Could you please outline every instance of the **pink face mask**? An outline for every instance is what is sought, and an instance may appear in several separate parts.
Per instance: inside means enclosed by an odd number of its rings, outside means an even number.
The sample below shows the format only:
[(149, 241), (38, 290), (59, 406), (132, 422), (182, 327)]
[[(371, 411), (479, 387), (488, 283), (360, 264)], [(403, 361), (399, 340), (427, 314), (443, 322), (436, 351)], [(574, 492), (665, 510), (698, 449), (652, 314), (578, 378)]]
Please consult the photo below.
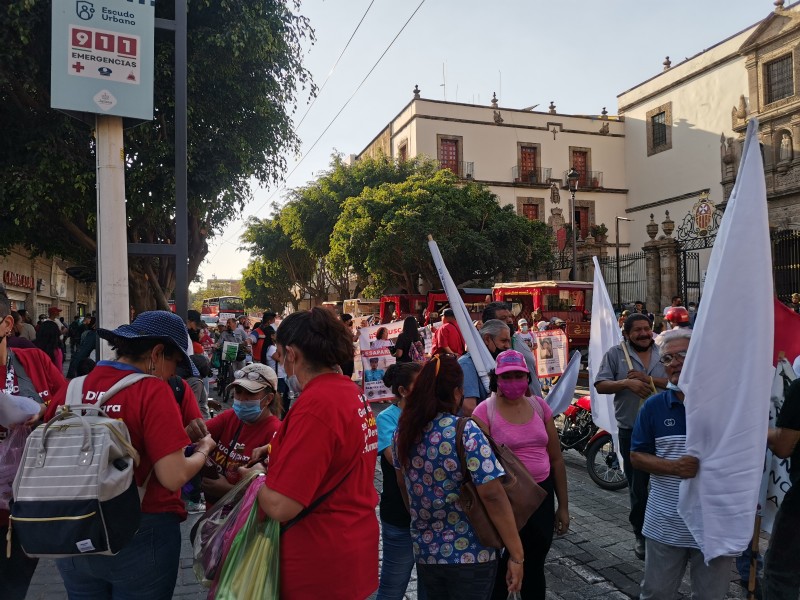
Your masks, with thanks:
[(528, 392), (528, 383), (527, 378), (521, 378), (519, 379), (512, 379), (510, 380), (498, 379), (498, 390), (507, 398), (513, 400), (523, 396)]

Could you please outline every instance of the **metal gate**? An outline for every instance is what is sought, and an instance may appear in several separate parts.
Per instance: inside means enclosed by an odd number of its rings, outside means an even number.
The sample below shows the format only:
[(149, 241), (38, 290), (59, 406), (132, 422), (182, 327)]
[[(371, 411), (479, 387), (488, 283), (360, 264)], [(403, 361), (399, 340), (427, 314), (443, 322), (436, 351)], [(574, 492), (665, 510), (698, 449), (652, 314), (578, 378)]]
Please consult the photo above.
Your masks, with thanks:
[(678, 243), (678, 274), (679, 292), (686, 306), (689, 302), (699, 302), (701, 281), (698, 250), (712, 248), (724, 213), (708, 200), (708, 192), (700, 194), (698, 201), (684, 218), (676, 233), (676, 239)]
[(617, 265), (616, 258), (612, 256), (597, 258), (610, 296), (614, 304), (618, 304), (618, 296), (623, 306), (638, 301), (645, 302), (647, 295), (646, 260), (645, 251), (620, 256), (619, 269), (620, 279), (617, 287)]
[(775, 293), (779, 300), (785, 303), (790, 301), (792, 293), (800, 292), (800, 231), (792, 230), (777, 231), (772, 235), (773, 255), (773, 269)]

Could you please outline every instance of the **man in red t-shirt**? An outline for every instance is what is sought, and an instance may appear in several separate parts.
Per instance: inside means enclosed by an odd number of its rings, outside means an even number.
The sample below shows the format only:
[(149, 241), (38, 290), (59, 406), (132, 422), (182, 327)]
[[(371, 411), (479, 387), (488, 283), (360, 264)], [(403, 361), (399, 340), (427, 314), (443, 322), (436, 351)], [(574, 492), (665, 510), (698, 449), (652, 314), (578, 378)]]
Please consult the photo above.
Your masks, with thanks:
[[(2, 285), (0, 285), (0, 390), (10, 394), (30, 397), (42, 404), (41, 411), (25, 424), (32, 425), (38, 422), (46, 406), (55, 394), (66, 388), (64, 377), (45, 353), (37, 348), (16, 348), (12, 351), (8, 347), (7, 338), (13, 331), (15, 323), (10, 308), (10, 302)], [(6, 557), (6, 552), (0, 552), (0, 597), (4, 600), (24, 600), (38, 561), (25, 555), (17, 539), (12, 536), (10, 557)], [(9, 511), (0, 509), (0, 539), (5, 539), (8, 531)], [(0, 444), (5, 442), (8, 432), (0, 426)]]
[(447, 308), (442, 312), (442, 325), (434, 334), (431, 353), (432, 356), (441, 353), (445, 353), (454, 354), (460, 357), (466, 351), (464, 339), (457, 323), (453, 309)]

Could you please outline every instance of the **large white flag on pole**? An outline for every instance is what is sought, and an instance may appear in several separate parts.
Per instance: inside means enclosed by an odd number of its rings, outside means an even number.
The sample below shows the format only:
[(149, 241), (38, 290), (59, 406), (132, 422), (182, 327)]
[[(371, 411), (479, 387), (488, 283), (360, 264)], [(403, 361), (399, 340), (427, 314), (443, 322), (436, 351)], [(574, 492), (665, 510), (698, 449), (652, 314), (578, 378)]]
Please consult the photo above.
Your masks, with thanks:
[[(613, 402), (614, 394), (599, 394), (595, 389), (595, 382), (603, 357), (610, 348), (621, 343), (622, 337), (618, 322), (604, 280), (597, 258), (593, 256), (594, 268), (593, 291), (588, 368), (592, 417), (595, 424), (612, 435), (614, 447), (619, 457), (618, 427)], [(620, 456), (619, 463), (622, 468), (623, 462)]]
[[(773, 370), (772, 366), (774, 326), (772, 267), (764, 171), (758, 136), (758, 122), (753, 118), (748, 125), (739, 171), (712, 250), (702, 302), (679, 383), (685, 395), (687, 428), (686, 445), (687, 453), (698, 458), (700, 464), (697, 476), (681, 482), (678, 510), (701, 549), (707, 562), (719, 556), (739, 554), (751, 539), (764, 461)], [(734, 344), (731, 337), (731, 326), (736, 323)]]
[(495, 368), (495, 361), (472, 322), (472, 319), (458, 290), (447, 269), (435, 240), (430, 235), (428, 245), (436, 268), (450, 305), (454, 313), (471, 358), (485, 389), (489, 391), (489, 371)]

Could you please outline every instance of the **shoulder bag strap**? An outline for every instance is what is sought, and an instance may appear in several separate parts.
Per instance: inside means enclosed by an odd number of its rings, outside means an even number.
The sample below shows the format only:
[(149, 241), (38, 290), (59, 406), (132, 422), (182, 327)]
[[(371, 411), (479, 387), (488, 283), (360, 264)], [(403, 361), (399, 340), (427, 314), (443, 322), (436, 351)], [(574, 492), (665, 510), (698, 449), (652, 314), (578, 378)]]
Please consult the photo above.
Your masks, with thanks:
[(534, 411), (534, 413), (538, 415), (543, 422), (544, 420), (544, 415), (543, 410), (537, 398), (533, 396), (529, 396), (528, 398)]
[(83, 385), (87, 376), (83, 376), (81, 377), (77, 377), (71, 380), (68, 385), (65, 402), (65, 405), (70, 406), (79, 405), (83, 403)]
[[(294, 517), (281, 526), (280, 531), (281, 535), (298, 523), (319, 507), (332, 493), (338, 489), (356, 468), (359, 464), (359, 458), (363, 449), (359, 446), (354, 461), (353, 465), (339, 482), (328, 491), (321, 495), (308, 506), (302, 510)], [(364, 396), (362, 394), (361, 401), (369, 413), (371, 411)]]
[(466, 466), (466, 462), (463, 437), (466, 425), (471, 418), (469, 417), (460, 417), (458, 421), (456, 429), (456, 448), (459, 465), (462, 477), (462, 481), (467, 481), (471, 476)]
[(106, 391), (105, 391), (100, 399), (96, 404), (97, 407), (100, 407), (108, 401), (108, 400), (119, 392), (131, 386), (141, 380), (154, 376), (141, 373), (131, 373), (122, 378)]

